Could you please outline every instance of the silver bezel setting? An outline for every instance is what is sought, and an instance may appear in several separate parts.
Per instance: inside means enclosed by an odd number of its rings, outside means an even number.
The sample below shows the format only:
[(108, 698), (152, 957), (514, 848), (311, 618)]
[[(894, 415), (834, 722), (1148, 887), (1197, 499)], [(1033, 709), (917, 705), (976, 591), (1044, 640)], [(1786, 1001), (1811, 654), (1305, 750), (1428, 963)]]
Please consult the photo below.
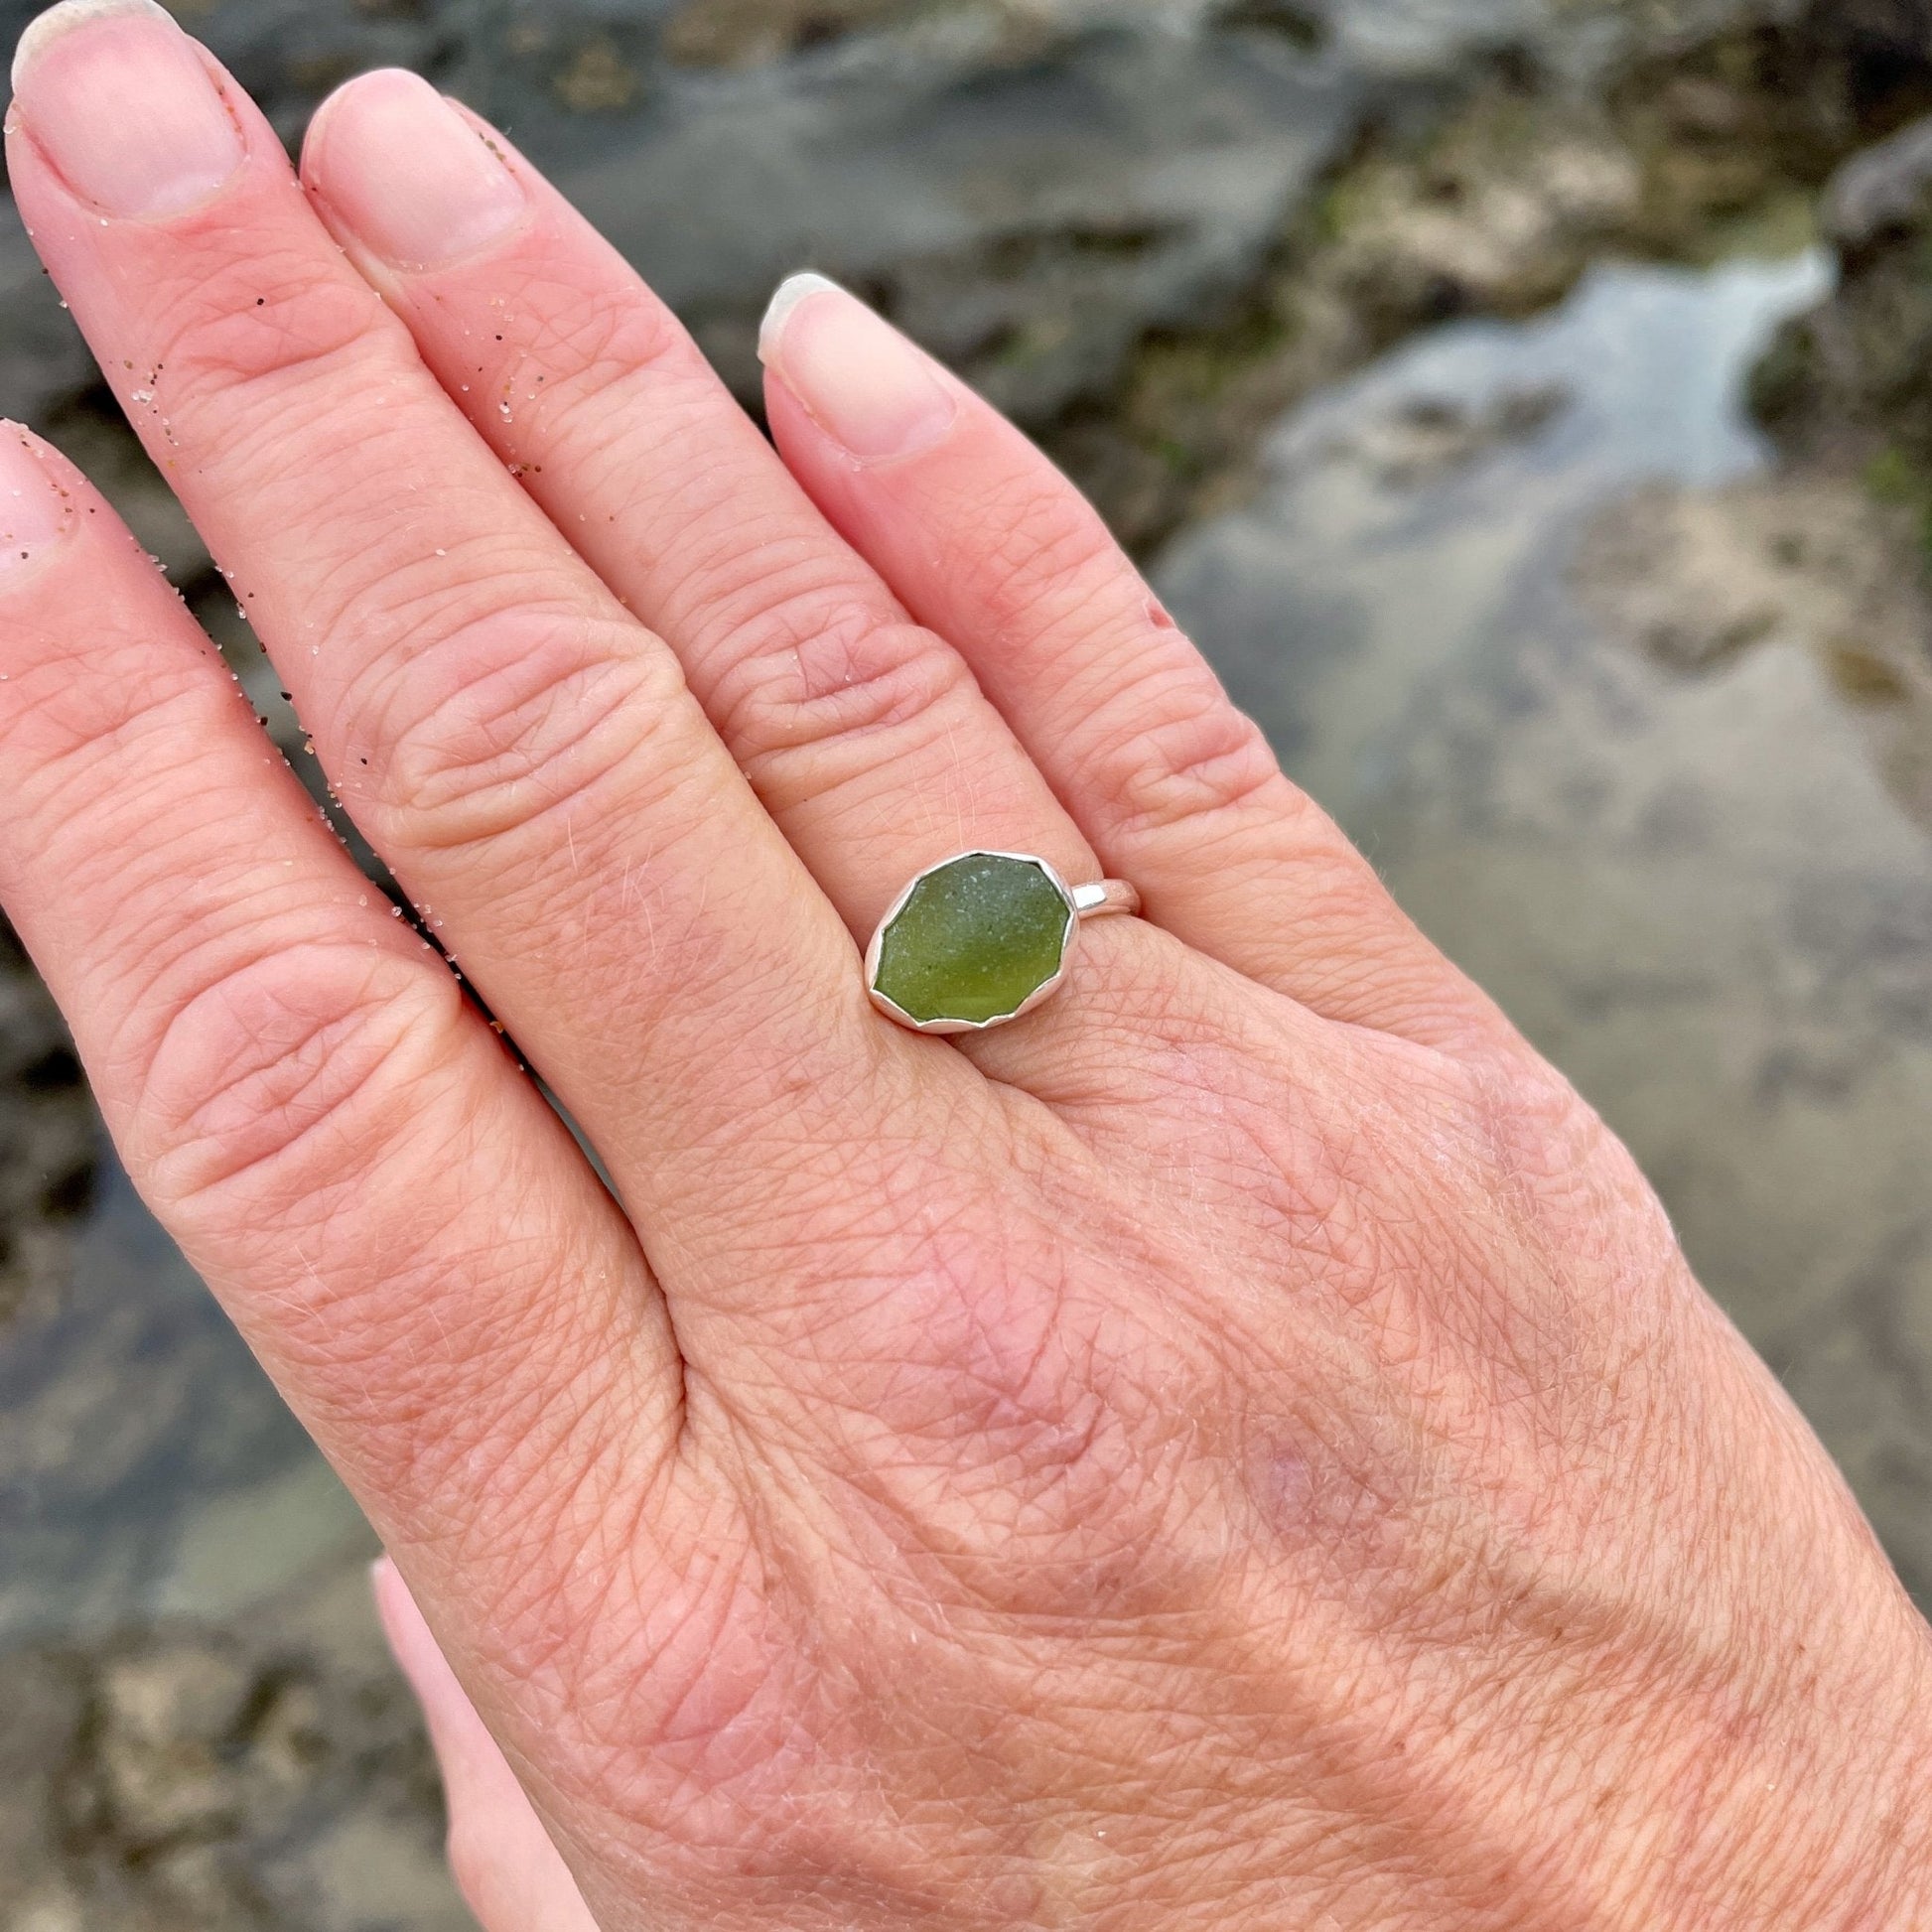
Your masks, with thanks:
[[(1078, 946), (1081, 922), (1080, 907), (1074, 893), (1050, 863), (1036, 854), (974, 848), (953, 854), (921, 870), (906, 883), (879, 920), (865, 954), (864, 970), (867, 989), (874, 1006), (907, 1030), (935, 1035), (988, 1032), (1022, 1018), (1051, 996), (1064, 980)], [(1012, 1012), (978, 1022), (949, 1019), (921, 1021), (909, 1015), (879, 990), (876, 983), (886, 931), (918, 887), (932, 875), (965, 860), (983, 857), (1014, 861), (1033, 866), (1042, 873), (1058, 894), (1066, 908), (1067, 922), (1057, 971)]]

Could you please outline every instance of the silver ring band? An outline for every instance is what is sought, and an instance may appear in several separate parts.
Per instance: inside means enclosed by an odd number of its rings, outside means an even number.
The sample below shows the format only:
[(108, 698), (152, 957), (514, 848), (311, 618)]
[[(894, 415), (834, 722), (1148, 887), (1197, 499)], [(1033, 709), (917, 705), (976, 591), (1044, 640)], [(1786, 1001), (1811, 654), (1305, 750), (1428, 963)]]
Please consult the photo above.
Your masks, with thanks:
[(1074, 887), (1071, 896), (1076, 912), (1082, 920), (1112, 914), (1139, 915), (1142, 909), (1142, 898), (1138, 890), (1131, 884), (1122, 880), (1104, 879), (1096, 883)]

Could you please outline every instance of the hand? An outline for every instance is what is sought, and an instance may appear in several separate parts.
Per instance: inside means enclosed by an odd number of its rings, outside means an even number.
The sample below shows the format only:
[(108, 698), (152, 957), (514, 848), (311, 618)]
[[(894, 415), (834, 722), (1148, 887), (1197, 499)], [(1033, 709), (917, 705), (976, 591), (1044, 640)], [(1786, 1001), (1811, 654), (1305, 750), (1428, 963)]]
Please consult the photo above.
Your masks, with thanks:
[[(1653, 1196), (1589, 1111), (1400, 915), (1333, 826), (1300, 795), (1068, 485), (1011, 428), (846, 294), (791, 284), (766, 330), (771, 452), (660, 304), (502, 141), (407, 75), (365, 76), (323, 109), (297, 181), (241, 90), (144, 0), (86, 0), (32, 30), (17, 73), (10, 178), (48, 267), (284, 673), (335, 786), (468, 977), (603, 1157), (610, 1191), (444, 962), (354, 872), (168, 589), (80, 477), (24, 431), (0, 439), (0, 893), (66, 1009), (128, 1167), (358, 1496), (393, 1554), (383, 1608), (443, 1749), (459, 1873), (488, 1932), (651, 1928), (1894, 1928), (1932, 1912), (1926, 1636), (1818, 1445), (1688, 1274)], [(1148, 917), (1096, 922), (1053, 1003), (1008, 1029), (951, 1042), (899, 1032), (866, 1002), (857, 946), (911, 873), (968, 845), (1042, 853), (1068, 878), (1137, 882)]]

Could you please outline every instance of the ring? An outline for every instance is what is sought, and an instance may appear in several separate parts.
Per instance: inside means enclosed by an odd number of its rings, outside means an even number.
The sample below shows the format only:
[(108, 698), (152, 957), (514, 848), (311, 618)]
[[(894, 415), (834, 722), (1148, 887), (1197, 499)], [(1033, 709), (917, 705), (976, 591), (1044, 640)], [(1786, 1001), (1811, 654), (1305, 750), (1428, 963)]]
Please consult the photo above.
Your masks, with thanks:
[(986, 1031), (1017, 1019), (1048, 998), (1063, 981), (1074, 953), (1081, 919), (1115, 913), (1138, 914), (1141, 895), (1127, 882), (1112, 879), (1070, 888), (1048, 862), (1035, 855), (976, 850), (959, 854), (922, 870), (897, 894), (874, 933), (864, 963), (871, 1001), (897, 1023), (920, 1033), (947, 1034)]

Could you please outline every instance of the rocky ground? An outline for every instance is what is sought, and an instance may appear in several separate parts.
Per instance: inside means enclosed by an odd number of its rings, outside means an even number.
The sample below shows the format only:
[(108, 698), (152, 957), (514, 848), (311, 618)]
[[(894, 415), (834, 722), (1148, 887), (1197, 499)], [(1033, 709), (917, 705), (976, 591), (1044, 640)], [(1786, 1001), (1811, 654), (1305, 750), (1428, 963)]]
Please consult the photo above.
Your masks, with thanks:
[[(1263, 483), (1269, 426), (1417, 333), (1457, 318), (1540, 316), (1607, 256), (1696, 265), (1826, 236), (1845, 264), (1841, 289), (1784, 333), (1756, 376), (1756, 405), (1787, 459), (1779, 473), (1721, 487), (1654, 483), (1594, 522), (1575, 569), (1584, 602), (1641, 657), (1694, 680), (1795, 639), (1855, 715), (1895, 794), (1932, 825), (1932, 629), (1922, 577), (1932, 530), (1932, 7), (1923, 0), (183, 0), (177, 11), (236, 69), (292, 142), (326, 89), (370, 64), (410, 64), (503, 121), (675, 302), (750, 404), (757, 315), (777, 276), (807, 262), (859, 287), (1021, 417), (1149, 555), (1250, 499)], [(436, 1796), (421, 1744), (369, 1633), (352, 1530), (310, 1572), (296, 1560), (240, 1589), (228, 1541), (180, 1587), (88, 1583), (64, 1630), (16, 1607), (85, 1561), (45, 1529), (68, 1514), (96, 1544), (133, 1547), (133, 1520), (88, 1500), (174, 1480), (234, 1497), (235, 1537), (261, 1542), (283, 1489), (240, 1480), (257, 1464), (308, 1482), (227, 1345), (184, 1314), (137, 1322), (84, 1248), (96, 1125), (57, 1019), (10, 935), (0, 928), (0, 1521), (33, 1556), (1, 1580), (0, 1930), (441, 1927), (463, 1922), (436, 1867)], [(214, 567), (113, 411), (16, 227), (0, 228), (0, 406), (50, 429), (110, 490), (242, 672), (288, 750), (300, 737)], [(1531, 382), (1473, 406), (1420, 395), (1357, 430), (1349, 459), (1394, 491), (1425, 491), (1562, 419), (1564, 385)], [(116, 1622), (114, 1601), (173, 1604), (169, 1618)], [(139, 1387), (150, 1397), (141, 1428), (108, 1412)], [(15, 32), (33, 9), (8, 0), (0, 30)], [(69, 1365), (34, 1384), (37, 1350)], [(166, 1475), (170, 1444), (200, 1474)]]
[(439, 1799), (433, 1762), (407, 1695), (368, 1634), (360, 1600), (341, 1600), (361, 1579), (345, 1572), (332, 1590), (283, 1611), (271, 1635), (189, 1624), (141, 1631), (85, 1647), (33, 1647), (0, 1661), (0, 1923), (21, 1932), (76, 1932), (97, 1927), (159, 1932), (408, 1927), (413, 1932), (456, 1932), (468, 1922), (441, 1872)]
[(91, 1199), (96, 1126), (77, 1062), (52, 1001), (41, 987), (11, 930), (0, 920), (0, 1327), (59, 1293), (69, 1265), (69, 1233)]

